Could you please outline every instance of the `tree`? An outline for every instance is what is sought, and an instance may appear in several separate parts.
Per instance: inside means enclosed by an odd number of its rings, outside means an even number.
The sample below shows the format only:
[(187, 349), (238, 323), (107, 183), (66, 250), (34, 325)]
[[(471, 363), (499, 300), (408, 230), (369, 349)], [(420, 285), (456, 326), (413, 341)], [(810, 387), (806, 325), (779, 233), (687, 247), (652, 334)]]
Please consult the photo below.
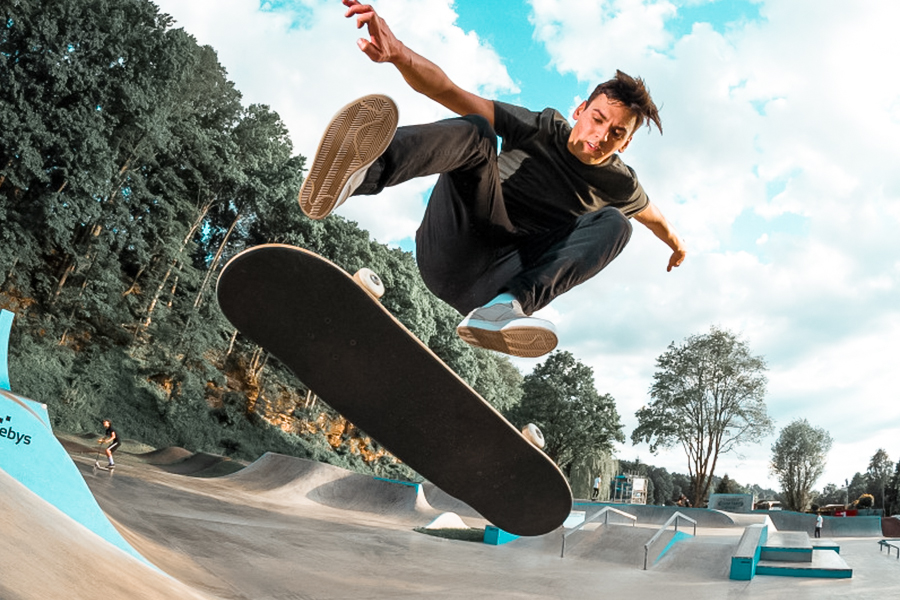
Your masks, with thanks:
[(814, 427), (804, 419), (797, 419), (783, 429), (778, 439), (772, 448), (773, 455), (771, 469), (782, 485), (782, 497), (787, 509), (801, 512), (808, 509), (811, 503), (813, 486), (824, 470), (826, 462), (826, 456), (832, 445), (832, 437), (823, 429)]
[(886, 508), (885, 501), (886, 492), (890, 485), (893, 467), (893, 463), (885, 450), (880, 447), (870, 461), (866, 474), (869, 493), (875, 498), (879, 500), (882, 508)]
[(693, 505), (701, 505), (708, 494), (718, 457), (733, 450), (739, 445), (758, 441), (772, 430), (772, 422), (766, 411), (764, 399), (766, 386), (765, 363), (761, 357), (752, 356), (746, 343), (730, 332), (712, 327), (709, 333), (691, 336), (680, 346), (671, 343), (666, 352), (657, 359), (657, 370), (650, 391), (651, 403), (637, 411), (638, 426), (631, 435), (633, 443), (648, 442), (652, 452), (680, 444), (687, 455), (689, 473), (693, 483)]
[(866, 478), (861, 472), (856, 472), (849, 482), (845, 482), (845, 486), (847, 489), (847, 499), (855, 499), (866, 493), (868, 489), (868, 483)]
[(600, 456), (611, 451), (614, 441), (624, 441), (621, 422), (612, 397), (608, 394), (600, 395), (594, 387), (592, 370), (577, 360), (570, 352), (558, 351), (550, 355), (544, 363), (538, 364), (530, 374), (524, 377), (522, 399), (508, 414), (511, 421), (521, 427), (530, 422), (536, 424), (543, 432), (546, 442), (545, 451), (565, 473), (573, 463), (591, 455)]
[(729, 477), (727, 472), (718, 483), (715, 488), (715, 493), (722, 494), (734, 494), (741, 493), (741, 486), (734, 480)]
[(886, 498), (885, 516), (896, 514), (900, 508), (900, 461), (898, 461), (894, 469), (892, 477), (885, 494)]
[(816, 500), (820, 506), (825, 506), (831, 504), (845, 504), (846, 489), (838, 487), (835, 483), (830, 483), (825, 485), (817, 495)]

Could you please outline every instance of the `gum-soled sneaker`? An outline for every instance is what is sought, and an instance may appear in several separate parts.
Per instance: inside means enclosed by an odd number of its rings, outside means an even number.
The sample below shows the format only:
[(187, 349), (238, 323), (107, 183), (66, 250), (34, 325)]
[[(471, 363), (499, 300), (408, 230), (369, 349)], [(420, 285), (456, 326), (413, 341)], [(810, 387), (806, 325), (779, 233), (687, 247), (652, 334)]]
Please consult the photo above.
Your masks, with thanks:
[(398, 109), (393, 100), (385, 95), (368, 95), (345, 106), (332, 118), (321, 140), (311, 167), (299, 193), (298, 201), (303, 212), (312, 219), (321, 219), (327, 216), (350, 196), (361, 184), (370, 165), (386, 150), (396, 131), (398, 120)]
[(457, 333), (463, 340), (471, 345), (520, 357), (538, 357), (548, 353), (556, 347), (558, 340), (554, 325), (549, 321), (525, 315), (518, 300), (507, 303), (501, 303), (475, 309), (457, 326)]

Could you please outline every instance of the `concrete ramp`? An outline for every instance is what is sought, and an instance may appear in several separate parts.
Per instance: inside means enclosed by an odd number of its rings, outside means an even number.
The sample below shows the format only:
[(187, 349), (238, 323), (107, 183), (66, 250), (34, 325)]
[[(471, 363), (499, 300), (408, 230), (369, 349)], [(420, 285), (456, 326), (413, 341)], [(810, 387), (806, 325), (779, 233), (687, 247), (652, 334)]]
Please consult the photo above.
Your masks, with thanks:
[(187, 600), (214, 600), (211, 596), (193, 589), (106, 542), (35, 493), (4, 471), (0, 470), (0, 596), (6, 600), (32, 598), (64, 598), (68, 600), (111, 597), (116, 598), (175, 598)]
[(47, 406), (10, 392), (7, 371), (7, 350), (12, 313), (0, 310), (0, 396), (0, 469), (75, 521), (139, 560), (145, 561), (124, 539), (105, 516), (70, 456), (60, 442), (53, 434)]
[(731, 567), (732, 556), (740, 540), (740, 535), (732, 536), (706, 536), (688, 537), (678, 541), (652, 568), (659, 571), (696, 575), (703, 578), (718, 579), (728, 579)]
[(427, 501), (421, 484), (392, 481), (356, 473), (324, 463), (272, 453), (267, 454), (236, 473), (221, 478), (231, 485), (285, 505), (301, 505), (305, 503), (313, 503), (339, 509), (382, 515), (416, 517), (423, 514), (434, 517), (438, 512)]
[[(840, 537), (882, 537), (882, 518), (877, 516), (833, 517), (825, 516), (823, 526), (822, 535), (829, 538)], [(769, 511), (768, 516), (779, 531), (805, 532), (810, 535), (814, 535), (816, 515), (789, 511)]]
[[(582, 530), (570, 536), (567, 541), (565, 560), (576, 559), (614, 563), (642, 569), (644, 558), (644, 546), (657, 531), (654, 529), (624, 525), (605, 525), (593, 530)], [(657, 541), (658, 549), (664, 548), (674, 535), (674, 531), (669, 530)]]
[(100, 508), (74, 462), (52, 432), (46, 406), (0, 389), (0, 468), (33, 492), (74, 520), (134, 557), (144, 560), (122, 537), (110, 522)]
[(422, 485), (426, 499), (430, 506), (439, 511), (444, 512), (452, 512), (464, 517), (482, 519), (484, 519), (479, 513), (464, 502), (448, 494), (433, 484), (427, 482)]

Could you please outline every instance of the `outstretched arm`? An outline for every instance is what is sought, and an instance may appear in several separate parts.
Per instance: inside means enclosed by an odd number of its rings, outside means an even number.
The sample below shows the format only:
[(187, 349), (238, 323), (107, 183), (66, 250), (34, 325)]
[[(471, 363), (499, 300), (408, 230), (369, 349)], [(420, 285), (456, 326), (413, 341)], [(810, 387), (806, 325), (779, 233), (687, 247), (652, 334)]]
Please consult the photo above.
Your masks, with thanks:
[(356, 0), (343, 0), (344, 5), (348, 7), (346, 17), (356, 16), (358, 28), (367, 27), (370, 39), (360, 38), (356, 45), (374, 62), (386, 62), (394, 65), (412, 89), (439, 103), (458, 115), (477, 114), (483, 116), (494, 126), (494, 110), (492, 101), (462, 89), (452, 81), (440, 67), (411, 50), (395, 37), (384, 20), (375, 11), (371, 5), (364, 5)]
[(660, 210), (652, 203), (648, 203), (648, 206), (634, 216), (635, 219), (653, 232), (655, 236), (668, 245), (673, 251), (668, 264), (667, 271), (671, 271), (675, 267), (680, 266), (686, 257), (686, 250), (682, 242), (664, 216)]

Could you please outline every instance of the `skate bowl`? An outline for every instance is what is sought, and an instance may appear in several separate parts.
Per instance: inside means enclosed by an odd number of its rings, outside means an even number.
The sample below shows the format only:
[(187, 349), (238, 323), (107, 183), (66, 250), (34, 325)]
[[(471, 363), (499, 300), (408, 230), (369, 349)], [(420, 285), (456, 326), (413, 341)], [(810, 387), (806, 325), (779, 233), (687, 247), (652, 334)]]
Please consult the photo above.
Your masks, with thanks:
[(331, 465), (314, 461), (267, 452), (257, 460), (238, 472), (219, 478), (222, 483), (285, 506), (297, 507), (311, 503), (336, 509), (411, 519), (420, 522), (423, 517), (433, 517), (443, 511), (431, 506), (426, 498), (422, 484), (395, 481), (359, 474)]

